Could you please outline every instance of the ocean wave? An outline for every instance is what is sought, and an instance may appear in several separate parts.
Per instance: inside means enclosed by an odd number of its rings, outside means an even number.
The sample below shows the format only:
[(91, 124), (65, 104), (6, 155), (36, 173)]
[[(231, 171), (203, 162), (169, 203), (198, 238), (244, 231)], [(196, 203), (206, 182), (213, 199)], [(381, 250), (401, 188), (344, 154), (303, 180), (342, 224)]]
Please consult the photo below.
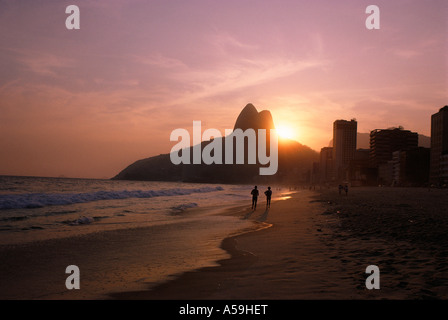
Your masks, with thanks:
[(195, 193), (202, 193), (222, 191), (223, 187), (217, 186), (218, 187), (186, 188), (180, 188), (161, 190), (139, 190), (105, 191), (101, 191), (85, 193), (40, 193), (18, 194), (0, 194), (0, 210), (9, 209), (39, 208), (48, 206), (61, 205), (66, 205), (104, 200), (110, 200), (134, 198), (151, 198), (153, 197), (187, 195)]
[(170, 208), (174, 211), (183, 211), (187, 209), (192, 208), (198, 207), (198, 204), (196, 203), (190, 203), (186, 204), (183, 204), (176, 206)]
[(73, 221), (66, 221), (63, 223), (67, 223), (67, 224), (72, 226), (77, 225), (84, 225), (93, 223), (95, 220), (94, 218), (90, 217), (83, 216)]
[(20, 221), (25, 220), (29, 218), (28, 216), (13, 216), (11, 217), (4, 217), (0, 218), (0, 222), (11, 221)]

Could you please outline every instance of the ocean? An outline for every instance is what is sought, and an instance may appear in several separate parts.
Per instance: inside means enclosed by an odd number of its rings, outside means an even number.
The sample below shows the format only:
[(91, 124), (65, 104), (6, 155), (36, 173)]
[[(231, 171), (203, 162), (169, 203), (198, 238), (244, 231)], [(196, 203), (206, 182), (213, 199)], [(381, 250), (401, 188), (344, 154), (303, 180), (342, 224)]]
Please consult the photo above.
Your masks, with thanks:
[[(250, 209), (252, 185), (239, 185), (111, 180), (62, 178), (0, 176), (0, 246), (4, 248), (12, 248), (23, 245), (40, 243), (38, 247), (47, 262), (51, 253), (45, 251), (47, 242), (57, 239), (83, 237), (111, 231), (130, 230), (137, 228), (147, 228), (147, 242), (143, 236), (144, 252), (138, 253), (139, 258), (133, 257), (123, 258), (119, 250), (110, 249), (104, 244), (104, 250), (111, 250), (109, 259), (119, 261), (123, 264), (133, 260), (133, 266), (138, 272), (121, 274), (120, 288), (132, 288), (131, 283), (155, 284), (170, 278), (174, 275), (204, 267), (216, 265), (217, 261), (227, 257), (227, 253), (220, 248), (221, 241), (226, 237), (256, 228), (254, 221), (245, 219), (242, 205)], [(92, 286), (96, 288), (89, 291), (91, 295), (82, 298), (93, 298), (106, 293), (98, 291), (99, 285)], [(238, 207), (241, 212), (236, 214), (220, 214), (227, 208)], [(122, 272), (112, 267), (110, 263), (103, 269), (116, 274)], [(107, 262), (93, 259), (93, 270)], [(31, 263), (40, 265), (40, 253), (33, 253), (37, 255)], [(259, 206), (263, 208), (265, 196), (261, 193)], [(273, 200), (281, 194), (274, 188)], [(53, 297), (54, 292), (49, 292), (43, 297)], [(261, 192), (268, 186), (259, 186)], [(146, 273), (146, 266), (152, 270)], [(282, 195), (289, 192), (284, 189)], [(107, 290), (115, 290), (109, 286)], [(119, 249), (119, 243), (114, 247)]]
[(172, 223), (189, 217), (184, 213), (190, 209), (209, 208), (207, 215), (217, 213), (213, 210), (227, 206), (250, 204), (250, 191), (253, 186), (141, 181), (130, 181), (94, 179), (0, 176), (0, 244), (13, 244), (69, 236), (96, 231), (148, 226), (164, 223)]

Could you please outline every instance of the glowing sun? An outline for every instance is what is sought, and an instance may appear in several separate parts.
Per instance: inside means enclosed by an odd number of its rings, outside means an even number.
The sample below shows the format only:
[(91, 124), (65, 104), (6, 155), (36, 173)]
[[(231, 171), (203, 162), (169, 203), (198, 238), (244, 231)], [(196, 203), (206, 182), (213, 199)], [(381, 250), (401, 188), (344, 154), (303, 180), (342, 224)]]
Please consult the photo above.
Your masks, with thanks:
[(278, 126), (277, 128), (276, 126), (276, 131), (279, 137), (282, 138), (292, 139), (295, 137), (295, 133), (293, 129), (291, 127), (283, 126)]

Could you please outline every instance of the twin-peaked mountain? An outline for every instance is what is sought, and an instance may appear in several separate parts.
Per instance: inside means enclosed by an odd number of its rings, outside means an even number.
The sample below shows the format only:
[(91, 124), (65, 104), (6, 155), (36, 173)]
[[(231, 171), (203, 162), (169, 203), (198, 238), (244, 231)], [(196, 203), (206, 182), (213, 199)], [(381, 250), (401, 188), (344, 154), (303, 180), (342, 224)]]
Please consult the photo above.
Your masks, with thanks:
[[(177, 165), (173, 164), (170, 158), (170, 154), (164, 154), (136, 161), (112, 179), (126, 180), (173, 181), (213, 183), (294, 183), (302, 179), (303, 175), (312, 167), (312, 163), (318, 159), (318, 153), (306, 146), (292, 140), (281, 138), (278, 142), (278, 169), (274, 175), (260, 175), (260, 167), (266, 168), (273, 165), (273, 163), (262, 164), (258, 161), (254, 164), (248, 164), (248, 150), (246, 142), (244, 149), (244, 164), (237, 164), (235, 160), (230, 164), (193, 164), (193, 146), (178, 152), (187, 152), (190, 158), (189, 164), (182, 163)], [(275, 129), (274, 121), (270, 112), (266, 110), (259, 112), (252, 104), (248, 104), (239, 115), (235, 123), (234, 130), (239, 129), (245, 132), (249, 129), (254, 129), (257, 134), (260, 129), (267, 130), (267, 155), (270, 155), (270, 140), (269, 135), (270, 129)], [(212, 143), (222, 149), (222, 163), (225, 163), (226, 151), (225, 138), (220, 137), (201, 143), (201, 150)], [(233, 156), (235, 157), (235, 144), (233, 150)]]
[(268, 110), (264, 110), (259, 113), (256, 108), (251, 104), (247, 104), (245, 108), (241, 112), (238, 117), (235, 123), (234, 130), (239, 128), (244, 131), (248, 129), (254, 129), (256, 132), (260, 129), (267, 129), (265, 130), (275, 129), (274, 121), (271, 114)]

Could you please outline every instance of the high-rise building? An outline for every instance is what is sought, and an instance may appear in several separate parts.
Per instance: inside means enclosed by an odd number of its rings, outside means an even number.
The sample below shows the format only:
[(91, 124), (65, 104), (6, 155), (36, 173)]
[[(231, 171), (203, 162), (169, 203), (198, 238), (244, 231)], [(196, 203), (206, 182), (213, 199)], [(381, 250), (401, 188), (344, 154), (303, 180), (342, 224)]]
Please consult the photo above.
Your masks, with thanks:
[(370, 150), (368, 149), (357, 149), (355, 155), (355, 159), (350, 162), (349, 170), (349, 179), (352, 186), (356, 186), (375, 185), (377, 181), (377, 170), (371, 168), (369, 164), (369, 160)]
[(444, 172), (448, 169), (443, 165), (445, 164), (446, 156), (448, 153), (448, 106), (445, 106), (436, 113), (431, 116), (431, 143), (430, 166), (430, 183), (435, 184), (447, 183), (446, 178), (448, 177), (444, 177)]
[(417, 147), (406, 150), (398, 150), (393, 153), (392, 166), (393, 164), (393, 172), (392, 183), (393, 185), (410, 186), (422, 186), (428, 182), (429, 174), (430, 148)]
[(337, 180), (343, 180), (347, 179), (347, 170), (349, 166), (351, 161), (355, 159), (356, 148), (357, 144), (357, 122), (354, 118), (350, 121), (344, 120), (336, 120), (333, 124), (333, 151), (334, 175)]
[(418, 147), (418, 133), (412, 132), (404, 129), (400, 127), (401, 128), (377, 129), (370, 132), (370, 161), (372, 167), (379, 167), (391, 161), (393, 157), (393, 152), (400, 150), (407, 150), (411, 148)]
[(320, 180), (322, 183), (329, 182), (332, 180), (333, 176), (333, 148), (331, 147), (323, 147), (325, 148), (321, 148), (320, 155)]
[(444, 154), (443, 154), (440, 159), (440, 170), (439, 181), (440, 185), (447, 185), (448, 183), (448, 153)]

